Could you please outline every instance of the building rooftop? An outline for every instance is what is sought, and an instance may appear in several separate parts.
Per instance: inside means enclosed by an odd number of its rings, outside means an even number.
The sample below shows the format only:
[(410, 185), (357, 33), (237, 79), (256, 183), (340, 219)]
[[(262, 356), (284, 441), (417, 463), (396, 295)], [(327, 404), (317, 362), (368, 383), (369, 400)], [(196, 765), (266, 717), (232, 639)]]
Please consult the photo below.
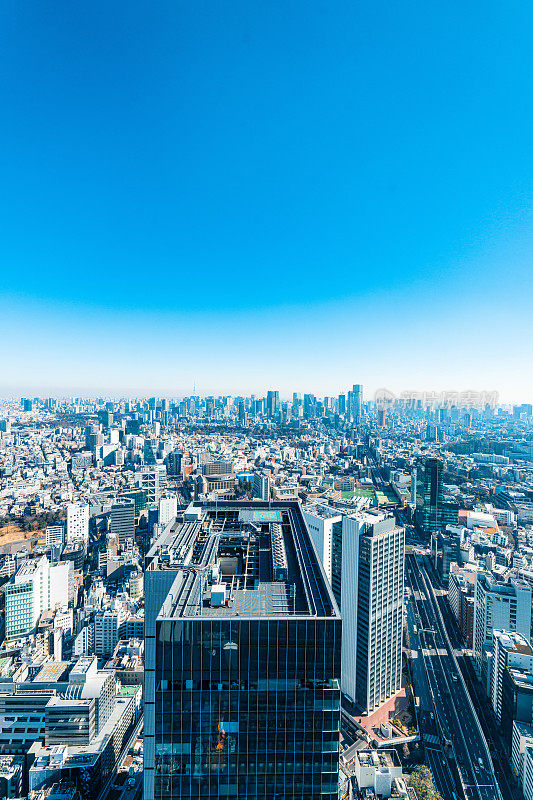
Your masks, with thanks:
[(533, 656), (533, 650), (530, 644), (525, 637), (515, 632), (511, 632), (506, 630), (494, 630), (494, 637), (498, 637), (501, 646), (503, 646), (506, 650), (524, 655)]
[(342, 516), (342, 515), (339, 509), (332, 508), (324, 504), (317, 502), (311, 502), (303, 508), (303, 511), (325, 520)]
[(299, 502), (229, 502), (206, 502), (198, 505), (201, 513), (196, 521), (187, 522), (177, 518), (168, 524), (149, 552), (147, 558), (147, 570), (173, 570), (176, 578), (160, 613), (164, 617), (218, 617), (296, 615), (323, 617), (338, 616), (339, 612), (306, 527)]
[(528, 694), (533, 694), (533, 674), (527, 670), (515, 667), (508, 667), (507, 671), (511, 679), (517, 688), (524, 691)]

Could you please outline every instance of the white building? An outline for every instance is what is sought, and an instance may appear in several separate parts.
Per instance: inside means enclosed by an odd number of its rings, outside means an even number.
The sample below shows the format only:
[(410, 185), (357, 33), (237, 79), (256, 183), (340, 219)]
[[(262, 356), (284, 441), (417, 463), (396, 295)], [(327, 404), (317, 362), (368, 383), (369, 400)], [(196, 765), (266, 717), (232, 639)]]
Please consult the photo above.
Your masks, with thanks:
[[(305, 521), (329, 582), (333, 589), (333, 574), (332, 561), (334, 550), (340, 557), (342, 544), (342, 516), (337, 509), (333, 509), (324, 504), (317, 503), (309, 505), (302, 509)], [(334, 593), (340, 591), (340, 580), (335, 587)], [(340, 565), (336, 566), (335, 572), (339, 572)], [(335, 597), (339, 603), (339, 597)]]
[(533, 726), (526, 723), (514, 720), (512, 734), (512, 746), (511, 761), (514, 772), (520, 784), (523, 784), (524, 754), (526, 747), (533, 746)]
[(504, 672), (507, 667), (518, 667), (533, 673), (533, 650), (527, 638), (519, 634), (503, 630), (493, 630), (493, 648), (491, 664), (491, 679), (490, 684), (492, 705), (498, 721), (501, 722), (502, 682)]
[(343, 693), (363, 711), (370, 713), (384, 703), (401, 688), (401, 672), (404, 578), (404, 554), (405, 536), (404, 529), (396, 526), (394, 518), (379, 512), (360, 512), (342, 519), (342, 553), (341, 608), (343, 627), (341, 686)]
[(56, 564), (49, 565), (49, 584), (48, 609), (61, 608), (66, 608), (72, 603), (74, 590), (74, 563), (70, 561), (61, 561)]
[(122, 624), (125, 620), (127, 615), (121, 604), (115, 604), (115, 608), (109, 608), (96, 614), (94, 622), (94, 651), (97, 656), (110, 656), (113, 652), (120, 638), (119, 632)]
[(73, 648), (73, 653), (75, 656), (88, 655), (94, 653), (94, 623), (85, 624), (75, 637)]
[(165, 525), (175, 517), (177, 513), (177, 495), (172, 496), (164, 496), (159, 499), (159, 509), (158, 520), (159, 524)]
[(524, 797), (524, 800), (533, 800), (533, 746), (529, 746), (525, 748), (524, 755), (523, 780), (522, 789)]
[(60, 546), (64, 545), (65, 535), (64, 525), (55, 525), (53, 526), (48, 526), (46, 529), (46, 546)]
[(5, 590), (6, 606), (6, 638), (11, 639), (27, 635), (34, 630), (42, 613), (48, 610), (59, 609), (66, 609), (72, 604), (74, 592), (74, 566), (72, 561), (63, 561), (51, 565), (45, 555), (40, 558), (24, 562), (6, 586)]
[(356, 752), (353, 762), (353, 773), (359, 792), (363, 792), (369, 789), (377, 796), (381, 798), (390, 798), (393, 793), (395, 797), (407, 799), (409, 797), (403, 776), (402, 767), (397, 753), (393, 750), (361, 750)]
[(531, 605), (532, 589), (526, 582), (517, 580), (506, 583), (494, 580), (491, 575), (479, 572), (476, 576), (474, 599), (474, 617), (473, 648), (476, 667), (479, 675), (485, 685), (489, 684), (487, 671), (486, 656), (487, 651), (492, 647), (493, 630), (501, 630), (520, 634), (529, 640), (531, 624)]
[(26, 636), (34, 630), (42, 613), (49, 609), (49, 562), (45, 555), (40, 558), (24, 562), (13, 576), (5, 588), (5, 612), (6, 640)]
[(72, 503), (67, 506), (67, 543), (79, 539), (83, 539), (87, 543), (89, 536), (89, 506), (84, 504)]

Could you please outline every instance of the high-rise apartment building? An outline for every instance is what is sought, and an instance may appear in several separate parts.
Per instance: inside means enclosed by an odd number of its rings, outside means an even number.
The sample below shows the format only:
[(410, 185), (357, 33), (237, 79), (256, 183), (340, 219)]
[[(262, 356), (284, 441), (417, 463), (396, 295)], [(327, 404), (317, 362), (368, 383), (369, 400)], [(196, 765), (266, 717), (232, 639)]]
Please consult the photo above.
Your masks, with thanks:
[(177, 510), (177, 496), (175, 495), (161, 497), (159, 500), (159, 507), (158, 520), (159, 524), (165, 525), (176, 516)]
[(149, 552), (146, 568), (144, 782), (144, 798), (151, 800), (171, 795), (176, 798), (222, 797), (315, 800), (337, 800), (338, 790), (341, 620), (337, 606), (311, 542), (298, 503), (206, 503), (184, 515), (188, 521), (170, 522)]
[(362, 712), (371, 713), (396, 693), (401, 687), (403, 607), (404, 589), (405, 531), (396, 525), (394, 518), (379, 513), (361, 512), (343, 518), (342, 541), (341, 611), (343, 616), (342, 691)]
[(533, 674), (533, 651), (529, 639), (519, 634), (501, 630), (493, 630), (493, 647), (491, 663), (490, 696), (494, 711), (499, 723), (502, 718), (502, 690), (503, 674), (507, 668), (519, 668)]
[(46, 531), (46, 546), (63, 546), (65, 539), (65, 530), (63, 525), (54, 525), (52, 526), (47, 526)]
[(254, 497), (267, 501), (270, 499), (271, 491), (271, 476), (255, 472), (253, 477), (252, 488)]
[(113, 607), (104, 609), (96, 614), (94, 621), (94, 651), (97, 656), (110, 656), (113, 652), (120, 638), (120, 631), (122, 623), (126, 620), (127, 614), (121, 603), (116, 603)]
[(67, 542), (81, 539), (87, 542), (89, 537), (89, 506), (85, 504), (75, 503), (67, 505)]
[(477, 671), (488, 691), (487, 653), (492, 647), (494, 630), (501, 630), (520, 634), (529, 640), (531, 633), (531, 607), (532, 589), (525, 581), (517, 580), (507, 583), (493, 580), (489, 574), (477, 573), (476, 578), (474, 597), (474, 646), (473, 653)]

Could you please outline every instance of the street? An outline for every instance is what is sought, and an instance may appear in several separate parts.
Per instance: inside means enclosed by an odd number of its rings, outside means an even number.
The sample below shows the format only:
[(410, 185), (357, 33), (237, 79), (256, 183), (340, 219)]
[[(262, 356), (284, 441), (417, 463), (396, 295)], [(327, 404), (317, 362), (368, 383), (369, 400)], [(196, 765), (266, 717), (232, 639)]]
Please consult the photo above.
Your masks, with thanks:
[[(479, 728), (479, 724), (465, 687), (439, 615), (436, 603), (429, 586), (429, 580), (422, 561), (413, 553), (406, 556), (406, 582), (413, 593), (412, 612), (415, 616), (408, 617), (408, 622), (412, 649), (417, 648), (425, 667), (431, 698), (429, 713), (433, 715), (440, 738), (447, 746), (451, 759), (428, 753), (428, 762), (443, 797), (452, 797), (453, 758), (457, 766), (464, 795), (469, 800), (493, 800), (501, 796), (493, 771), (489, 752)], [(420, 707), (422, 713), (427, 713), (429, 697), (421, 690)], [(424, 685), (414, 658), (413, 664), (420, 686)], [(440, 757), (441, 772), (435, 762)]]

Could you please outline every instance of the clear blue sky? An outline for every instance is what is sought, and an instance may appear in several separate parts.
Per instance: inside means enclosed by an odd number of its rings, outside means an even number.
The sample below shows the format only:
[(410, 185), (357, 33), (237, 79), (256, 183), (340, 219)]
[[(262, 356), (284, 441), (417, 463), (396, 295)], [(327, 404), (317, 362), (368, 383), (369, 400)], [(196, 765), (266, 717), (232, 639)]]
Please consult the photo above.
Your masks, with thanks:
[(499, 389), (504, 400), (532, 400), (533, 178), (533, 5), (529, 2), (329, 2), (299, 1), (21, 3), (7, 0), (0, 10), (1, 174), (0, 215), (2, 256), (0, 322), (3, 350), (0, 393), (23, 390), (160, 393), (216, 392), (260, 392), (270, 387), (331, 395), (354, 382), (395, 389)]

